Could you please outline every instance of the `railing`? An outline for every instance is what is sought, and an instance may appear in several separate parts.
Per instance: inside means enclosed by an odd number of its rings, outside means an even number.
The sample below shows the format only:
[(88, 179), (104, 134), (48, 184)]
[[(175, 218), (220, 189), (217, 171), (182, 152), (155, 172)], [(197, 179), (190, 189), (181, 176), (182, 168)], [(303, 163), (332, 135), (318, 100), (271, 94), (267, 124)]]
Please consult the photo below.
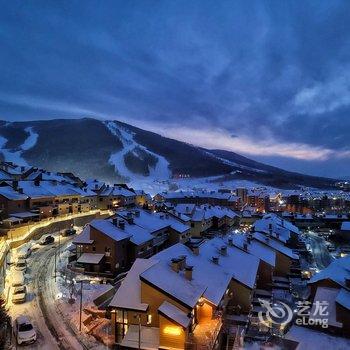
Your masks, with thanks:
[(153, 239), (153, 244), (155, 245), (159, 245), (165, 242), (168, 238), (168, 234), (163, 234), (162, 236), (156, 237)]

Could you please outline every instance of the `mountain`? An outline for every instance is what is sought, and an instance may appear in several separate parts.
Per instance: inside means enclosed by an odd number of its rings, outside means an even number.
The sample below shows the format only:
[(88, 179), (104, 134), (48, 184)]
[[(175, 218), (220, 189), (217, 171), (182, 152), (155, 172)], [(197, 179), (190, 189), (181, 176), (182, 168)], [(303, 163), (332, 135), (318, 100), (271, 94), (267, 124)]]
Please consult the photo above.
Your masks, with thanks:
[(305, 175), (287, 171), (255, 161), (235, 153), (222, 150), (209, 150), (162, 136), (118, 121), (104, 121), (88, 118), (82, 119), (60, 119), (40, 121), (20, 122), (0, 122), (0, 155), (4, 161), (12, 161), (18, 164), (30, 164), (53, 171), (73, 172), (84, 179), (91, 178), (96, 178), (113, 183), (118, 181), (143, 180), (166, 180), (172, 177), (187, 175), (191, 177), (217, 177), (209, 181), (249, 180), (261, 184), (284, 188), (293, 188), (299, 185), (323, 188), (333, 188), (336, 180), (332, 179)]

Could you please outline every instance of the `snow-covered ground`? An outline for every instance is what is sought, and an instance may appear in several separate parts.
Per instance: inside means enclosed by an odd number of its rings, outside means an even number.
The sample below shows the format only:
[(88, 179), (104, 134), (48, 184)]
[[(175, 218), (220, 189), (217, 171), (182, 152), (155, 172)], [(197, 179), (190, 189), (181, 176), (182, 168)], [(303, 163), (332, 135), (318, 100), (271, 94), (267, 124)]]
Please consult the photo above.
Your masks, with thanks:
[(291, 340), (298, 341), (299, 345), (298, 349), (303, 350), (319, 350), (326, 349), (337, 350), (341, 350), (350, 349), (350, 339), (332, 336), (321, 332), (316, 331), (306, 328), (297, 326), (293, 326), (284, 338)]
[[(112, 134), (119, 138), (123, 145), (123, 150), (113, 153), (110, 157), (109, 161), (115, 168), (118, 174), (132, 182), (142, 183), (143, 181), (147, 183), (148, 182), (161, 179), (165, 180), (170, 178), (171, 174), (169, 167), (169, 162), (163, 157), (149, 150), (145, 147), (137, 143), (134, 139), (134, 134), (126, 129), (119, 126), (114, 122), (110, 121), (104, 123)], [(124, 157), (128, 152), (132, 152), (137, 157), (136, 149), (140, 149), (144, 151), (157, 159), (155, 167), (149, 166), (149, 176), (143, 176), (139, 174), (136, 174), (129, 170), (124, 161)]]
[(34, 147), (37, 141), (39, 135), (34, 131), (32, 127), (28, 127), (24, 129), (28, 135), (28, 137), (24, 140), (23, 144), (19, 146), (19, 148), (14, 150), (12, 149), (7, 149), (3, 147), (7, 144), (7, 139), (2, 136), (0, 136), (0, 153), (2, 153), (5, 160), (5, 161), (9, 161), (14, 163), (15, 164), (19, 165), (28, 166), (28, 164), (24, 158), (22, 157), (22, 153)]

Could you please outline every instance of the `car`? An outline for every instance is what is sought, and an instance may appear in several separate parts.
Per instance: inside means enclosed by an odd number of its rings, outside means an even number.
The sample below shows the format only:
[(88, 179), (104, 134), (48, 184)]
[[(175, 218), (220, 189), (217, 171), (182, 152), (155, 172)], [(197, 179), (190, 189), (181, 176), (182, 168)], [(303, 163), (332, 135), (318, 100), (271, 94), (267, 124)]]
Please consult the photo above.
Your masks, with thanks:
[(27, 266), (26, 259), (22, 258), (18, 258), (14, 267), (15, 270), (18, 271), (23, 271), (25, 273)]
[(22, 285), (24, 286), (15, 287), (12, 294), (12, 302), (13, 304), (22, 303), (26, 301), (26, 286)]
[(72, 228), (68, 229), (67, 228), (64, 232), (63, 230), (62, 236), (64, 237), (74, 235), (76, 234), (76, 230)]
[(31, 252), (31, 247), (27, 245), (23, 246), (17, 253), (17, 258), (22, 258), (26, 259), (30, 256), (32, 251)]
[(13, 326), (13, 331), (18, 345), (23, 344), (30, 344), (35, 342), (37, 338), (37, 334), (30, 320), (27, 316), (23, 315), (19, 315), (15, 320)]
[(13, 287), (18, 287), (23, 286), (25, 285), (25, 281), (23, 272), (21, 271), (13, 271), (13, 273), (11, 273), (10, 279), (12, 288)]
[(41, 245), (46, 245), (54, 243), (55, 240), (53, 236), (49, 235), (47, 235), (42, 237), (39, 243)]

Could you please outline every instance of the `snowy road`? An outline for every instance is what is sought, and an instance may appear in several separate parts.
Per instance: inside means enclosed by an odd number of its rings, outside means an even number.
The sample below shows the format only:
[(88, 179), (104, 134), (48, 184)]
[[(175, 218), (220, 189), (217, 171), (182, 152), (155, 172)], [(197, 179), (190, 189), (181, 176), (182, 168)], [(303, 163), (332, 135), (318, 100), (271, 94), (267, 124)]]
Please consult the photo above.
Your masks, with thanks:
[[(28, 349), (43, 349), (47, 350), (64, 349), (75, 349), (79, 350), (83, 348), (71, 332), (67, 328), (55, 309), (55, 303), (49, 292), (50, 286), (50, 280), (54, 282), (54, 259), (55, 253), (58, 249), (58, 244), (41, 247), (28, 258), (28, 267), (26, 275), (27, 287), (28, 294), (26, 303), (13, 305), (9, 300), (9, 311), (12, 319), (21, 314), (28, 315), (32, 321), (38, 333), (38, 339), (33, 345), (22, 347)], [(72, 238), (61, 238), (61, 250), (68, 241)], [(16, 347), (21, 348), (21, 346)]]
[(321, 270), (325, 268), (331, 263), (333, 259), (326, 246), (324, 238), (320, 237), (315, 234), (309, 234), (308, 237), (308, 243), (310, 244), (315, 263), (317, 267), (317, 268)]

